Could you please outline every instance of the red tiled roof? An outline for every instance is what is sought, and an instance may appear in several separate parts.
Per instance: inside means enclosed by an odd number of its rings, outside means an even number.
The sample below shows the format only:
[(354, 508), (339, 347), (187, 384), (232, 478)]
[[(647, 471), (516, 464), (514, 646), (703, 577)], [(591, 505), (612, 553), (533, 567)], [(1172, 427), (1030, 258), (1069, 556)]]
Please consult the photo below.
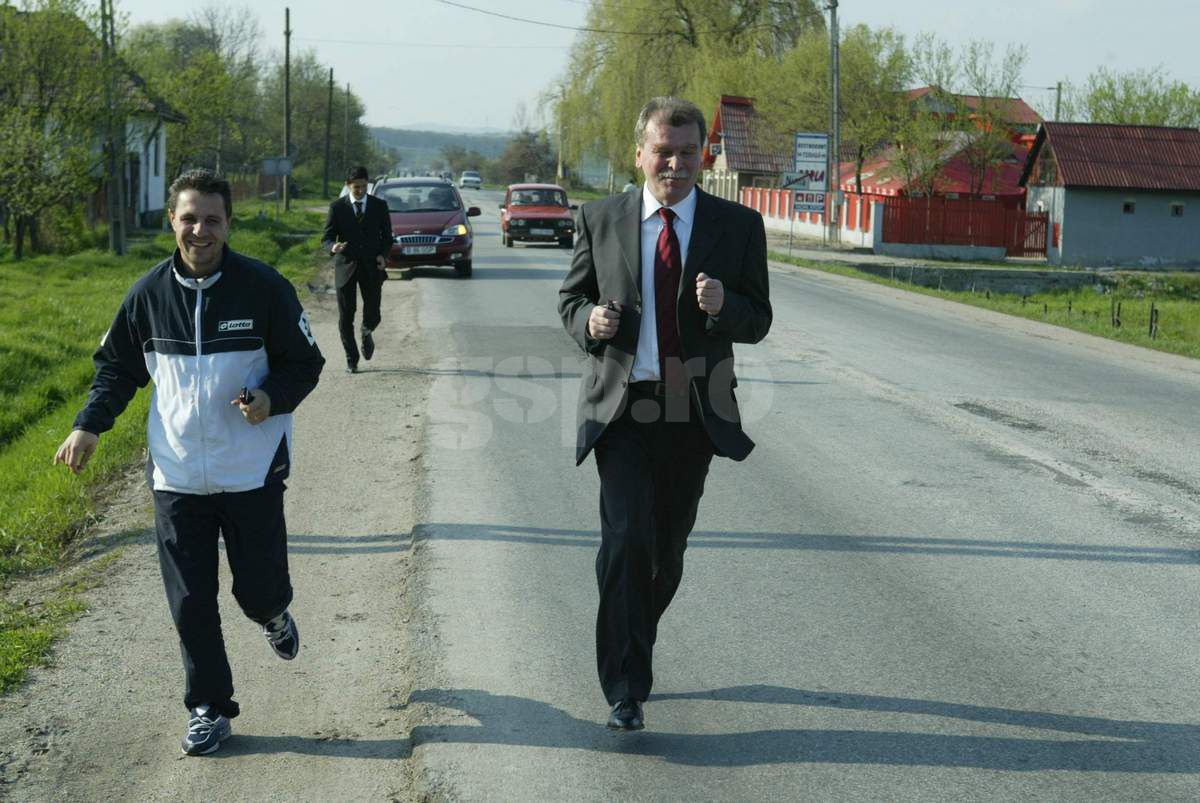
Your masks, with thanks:
[(1051, 122), (1042, 125), (1021, 178), (1024, 184), (1045, 142), (1049, 141), (1064, 187), (1170, 191), (1200, 191), (1200, 129), (1151, 126)]
[[(791, 170), (793, 166), (792, 153), (771, 153), (761, 145), (755, 129), (756, 115), (752, 99), (733, 96), (722, 96), (708, 139), (709, 143), (720, 141), (730, 170), (775, 174)], [(711, 167), (711, 158), (706, 158), (705, 167)]]
[[(1042, 117), (1020, 98), (1007, 98), (964, 95), (954, 95), (949, 95), (958, 99), (972, 112), (977, 112), (987, 102), (993, 104), (995, 109), (1000, 112), (1005, 121), (1012, 124), (1036, 125), (1042, 122)], [(938, 88), (929, 86), (910, 90), (906, 93), (909, 100), (914, 101), (927, 96)]]

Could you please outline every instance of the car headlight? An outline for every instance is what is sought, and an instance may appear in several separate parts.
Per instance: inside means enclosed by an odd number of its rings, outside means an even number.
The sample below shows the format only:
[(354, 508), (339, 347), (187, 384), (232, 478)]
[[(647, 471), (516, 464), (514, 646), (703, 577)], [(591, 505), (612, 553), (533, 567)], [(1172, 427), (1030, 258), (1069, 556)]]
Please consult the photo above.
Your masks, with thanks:
[(444, 236), (464, 236), (469, 232), (465, 225), (460, 223), (448, 227), (443, 230), (441, 234)]

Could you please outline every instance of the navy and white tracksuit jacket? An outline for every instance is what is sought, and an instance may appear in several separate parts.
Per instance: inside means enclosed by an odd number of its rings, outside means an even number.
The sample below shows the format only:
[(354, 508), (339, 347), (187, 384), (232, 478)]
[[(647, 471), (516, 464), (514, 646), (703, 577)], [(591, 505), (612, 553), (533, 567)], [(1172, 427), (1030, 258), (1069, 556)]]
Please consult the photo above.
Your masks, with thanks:
[[(293, 411), (317, 383), (324, 362), (292, 284), (270, 266), (226, 249), (220, 270), (204, 279), (189, 278), (174, 267), (179, 253), (151, 269), (130, 290), (94, 357), (96, 372), (86, 406), (75, 419), (75, 428), (98, 434), (108, 431), (137, 391), (153, 379), (155, 385), (148, 420), (148, 479), (153, 490), (202, 495), (248, 491), (281, 481), (289, 475)], [(234, 403), (242, 387), (263, 389), (271, 399), (271, 416), (261, 424), (251, 426)]]

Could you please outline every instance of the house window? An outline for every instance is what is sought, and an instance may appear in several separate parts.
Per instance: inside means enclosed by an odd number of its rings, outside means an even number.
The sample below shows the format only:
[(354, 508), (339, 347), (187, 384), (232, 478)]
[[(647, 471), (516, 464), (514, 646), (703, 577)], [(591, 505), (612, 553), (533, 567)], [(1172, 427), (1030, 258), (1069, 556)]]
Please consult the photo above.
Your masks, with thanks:
[(1125, 201), (1123, 204), (1123, 214), (1130, 215), (1135, 214), (1136, 203), (1133, 201)]
[(161, 136), (156, 136), (153, 142), (153, 156), (152, 160), (153, 166), (153, 174), (156, 178), (160, 175), (160, 157), (159, 152)]
[(1176, 218), (1182, 218), (1184, 213), (1184, 203), (1170, 203), (1170, 216)]

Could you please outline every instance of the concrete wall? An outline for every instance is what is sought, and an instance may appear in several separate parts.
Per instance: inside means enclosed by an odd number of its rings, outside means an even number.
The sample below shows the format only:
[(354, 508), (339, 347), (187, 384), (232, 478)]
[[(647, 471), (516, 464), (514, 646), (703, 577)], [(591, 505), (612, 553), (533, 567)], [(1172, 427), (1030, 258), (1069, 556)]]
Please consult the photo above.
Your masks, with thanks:
[(1095, 273), (1082, 271), (1053, 271), (973, 268), (955, 268), (883, 265), (876, 263), (860, 263), (853, 266), (857, 269), (881, 277), (922, 286), (955, 291), (991, 292), (1030, 295), (1040, 292), (1098, 286), (1098, 279)]
[(875, 249), (875, 253), (884, 255), (908, 258), (962, 261), (966, 262), (977, 261), (1004, 261), (1006, 257), (1005, 247), (965, 246), (938, 244), (918, 244), (881, 242)]
[[(791, 211), (791, 192), (756, 188), (746, 188), (740, 194), (740, 202), (760, 212), (763, 216), (765, 227), (769, 230), (815, 239), (825, 239), (828, 235), (824, 215), (816, 215), (816, 220), (808, 213), (795, 213)], [(854, 227), (849, 227), (848, 202), (843, 202), (839, 220), (841, 241), (845, 244), (866, 248), (877, 249), (882, 243), (882, 224), (883, 202), (874, 202), (870, 204), (869, 220), (864, 228), (859, 215), (855, 215)]]
[[(1095, 266), (1119, 265), (1152, 268), (1162, 266), (1200, 266), (1200, 193), (1137, 192), (1067, 189), (1064, 194), (1058, 260), (1061, 264)], [(1184, 203), (1183, 217), (1171, 217), (1171, 203)], [(1136, 204), (1133, 214), (1123, 213), (1123, 206), (1128, 200)]]

